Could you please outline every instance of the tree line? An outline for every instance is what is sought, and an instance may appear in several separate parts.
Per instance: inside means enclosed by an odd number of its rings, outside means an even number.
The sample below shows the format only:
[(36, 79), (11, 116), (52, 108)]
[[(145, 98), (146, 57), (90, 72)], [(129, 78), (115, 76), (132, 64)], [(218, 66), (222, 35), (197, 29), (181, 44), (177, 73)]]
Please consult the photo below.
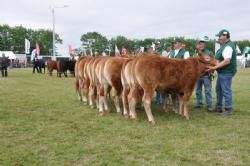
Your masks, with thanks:
[[(8, 25), (0, 25), (0, 51), (14, 51), (14, 53), (24, 53), (25, 48), (24, 43), (24, 38), (28, 39), (31, 43), (31, 51), (35, 46), (36, 42), (38, 42), (40, 47), (40, 55), (52, 55), (52, 31), (45, 29), (37, 29), (39, 30), (30, 29), (20, 26), (11, 27)], [(173, 41), (174, 37), (163, 38), (159, 39), (152, 38), (138, 39), (130, 39), (124, 36), (119, 35), (110, 39), (101, 34), (97, 32), (88, 32), (81, 35), (80, 40), (82, 42), (82, 46), (86, 46), (85, 47), (88, 52), (90, 47), (91, 47), (93, 53), (101, 54), (104, 52), (108, 54), (114, 55), (115, 47), (116, 45), (120, 51), (122, 47), (126, 47), (131, 54), (134, 50), (134, 46), (138, 45), (142, 47), (146, 47), (149, 46), (157, 40), (160, 40), (162, 44)], [(197, 42), (197, 39), (185, 39), (186, 48), (191, 54), (194, 53), (195, 46)], [(235, 41), (241, 50), (242, 51), (246, 46), (250, 46), (250, 40), (241, 40), (239, 41)], [(215, 40), (209, 40), (207, 43), (207, 48), (214, 52), (215, 48)], [(63, 41), (60, 38), (58, 34), (56, 34), (56, 44), (62, 44)], [(73, 49), (77, 53), (82, 53), (83, 47)], [(90, 46), (88, 42), (92, 40), (91, 44)]]
[[(120, 36), (114, 37), (109, 40), (104, 36), (101, 34), (97, 32), (89, 32), (87, 33), (86, 33), (81, 36), (81, 40), (83, 45), (90, 39), (94, 39), (94, 41), (91, 46), (92, 49), (100, 55), (103, 51), (104, 52), (109, 55), (109, 50), (111, 55), (114, 55), (115, 48), (115, 44), (117, 46), (120, 51), (122, 47), (123, 47), (127, 48), (130, 53), (132, 53), (135, 45), (138, 45), (142, 47), (146, 47), (150, 45), (156, 41), (157, 40), (161, 41), (162, 45), (163, 44), (167, 42), (171, 43), (174, 39), (174, 37), (163, 38), (159, 39), (152, 38), (140, 39), (129, 39), (124, 36)], [(198, 39), (185, 39), (186, 48), (192, 55), (195, 51), (195, 46), (197, 42)], [(239, 41), (234, 41), (239, 47), (242, 52), (246, 46), (250, 46), (250, 41), (248, 40), (243, 40)], [(215, 42), (217, 42), (213, 39), (214, 40), (209, 40), (207, 43), (207, 48), (212, 51), (214, 52), (215, 50)], [(75, 50), (79, 51), (79, 48)]]
[[(51, 30), (41, 29), (35, 30), (26, 28), (22, 26), (19, 26), (11, 27), (8, 25), (0, 25), (0, 50), (3, 51), (12, 51), (15, 53), (25, 54), (25, 46), (24, 42), (25, 38), (29, 40), (30, 41), (31, 51), (35, 48), (36, 41), (39, 45), (40, 49), (40, 54), (43, 55), (51, 55), (52, 53), (52, 32)], [(61, 44), (62, 40), (57, 33), (55, 36), (55, 42)]]

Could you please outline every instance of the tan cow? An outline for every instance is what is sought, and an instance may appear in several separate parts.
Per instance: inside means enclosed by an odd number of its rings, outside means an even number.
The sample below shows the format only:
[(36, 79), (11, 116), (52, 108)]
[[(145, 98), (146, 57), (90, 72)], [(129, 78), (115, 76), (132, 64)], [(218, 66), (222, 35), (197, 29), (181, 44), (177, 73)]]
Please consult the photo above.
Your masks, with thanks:
[(75, 73), (76, 77), (75, 84), (75, 89), (79, 97), (79, 100), (85, 103), (87, 103), (88, 99), (87, 101), (87, 92), (86, 87), (88, 87), (88, 81), (85, 79), (84, 74), (84, 68), (86, 64), (91, 58), (89, 57), (82, 57), (76, 62), (75, 69)]
[(116, 108), (116, 112), (120, 113), (121, 112), (120, 103), (121, 95), (122, 91), (121, 74), (122, 67), (124, 63), (130, 59), (130, 57), (120, 58), (122, 57), (112, 57), (114, 58), (109, 58), (100, 60), (100, 61), (97, 68), (98, 80), (100, 84), (99, 97), (99, 111), (102, 116), (104, 112), (104, 110), (108, 110), (107, 97), (107, 95), (110, 91), (112, 88), (112, 98), (114, 99), (114, 103)]
[(99, 64), (99, 63), (102, 59), (106, 59), (111, 57), (101, 56), (96, 56), (92, 62), (89, 67), (90, 69), (89, 74), (90, 78), (89, 93), (89, 100), (92, 104), (92, 108), (93, 106), (94, 108), (93, 103), (97, 103), (96, 104), (97, 109), (99, 109), (99, 98), (98, 100), (99, 89), (100, 85), (98, 80), (97, 78), (97, 74), (96, 69)]
[[(192, 93), (195, 85), (197, 81), (205, 70), (208, 65), (215, 65), (216, 61), (208, 55), (203, 54), (196, 58), (190, 58), (185, 60), (169, 59), (162, 57), (153, 55), (143, 56), (137, 58), (134, 64), (134, 77), (136, 78), (136, 82), (140, 85), (144, 92), (142, 101), (149, 121), (154, 125), (156, 124), (153, 116), (151, 110), (151, 102), (154, 92), (156, 89), (163, 92), (169, 92), (173, 93), (178, 94), (181, 102), (179, 104), (181, 113), (189, 120), (188, 110), (189, 100)], [(133, 110), (132, 115), (137, 113)]]
[(57, 64), (57, 62), (55, 61), (49, 60), (47, 63), (47, 71), (48, 71), (50, 76), (52, 76), (53, 69), (54, 70), (56, 70), (57, 71), (57, 75), (58, 75)]

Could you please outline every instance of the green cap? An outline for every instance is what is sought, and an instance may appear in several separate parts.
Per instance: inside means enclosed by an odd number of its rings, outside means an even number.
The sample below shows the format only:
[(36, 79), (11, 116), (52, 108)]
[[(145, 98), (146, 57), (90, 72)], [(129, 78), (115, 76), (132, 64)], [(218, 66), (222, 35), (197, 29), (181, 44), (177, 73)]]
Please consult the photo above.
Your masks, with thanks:
[(173, 43), (180, 42), (184, 42), (184, 38), (182, 37), (175, 37)]
[(167, 42), (164, 44), (164, 48), (171, 47), (173, 45), (171, 43)]
[(154, 43), (157, 44), (161, 44), (161, 42), (162, 41), (158, 40)]
[(199, 37), (197, 41), (197, 43), (204, 42), (208, 42), (209, 41), (209, 37), (207, 36), (203, 36), (205, 37)]
[(216, 35), (216, 36), (229, 35), (230, 37), (230, 32), (228, 30), (224, 29), (223, 29), (217, 34)]

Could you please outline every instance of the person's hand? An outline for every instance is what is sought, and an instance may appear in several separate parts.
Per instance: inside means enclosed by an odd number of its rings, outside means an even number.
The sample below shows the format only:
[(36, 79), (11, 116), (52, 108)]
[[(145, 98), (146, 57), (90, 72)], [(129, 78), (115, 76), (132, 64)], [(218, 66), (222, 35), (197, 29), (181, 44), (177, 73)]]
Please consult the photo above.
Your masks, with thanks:
[(216, 70), (216, 66), (209, 66), (207, 67), (206, 68), (206, 72), (214, 72), (212, 71)]

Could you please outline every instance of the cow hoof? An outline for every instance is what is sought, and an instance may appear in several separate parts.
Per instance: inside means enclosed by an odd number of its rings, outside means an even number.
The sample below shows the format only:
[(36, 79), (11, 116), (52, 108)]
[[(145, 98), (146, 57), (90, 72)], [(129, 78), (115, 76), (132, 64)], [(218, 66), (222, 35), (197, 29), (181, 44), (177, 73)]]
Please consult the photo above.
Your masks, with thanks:
[(105, 115), (105, 113), (103, 112), (99, 112), (99, 116), (101, 117)]
[(150, 121), (150, 123), (154, 126), (156, 126), (156, 122), (154, 121)]
[(128, 117), (129, 117), (128, 113), (123, 113), (123, 116)]
[(138, 119), (135, 117), (130, 116), (132, 117), (129, 118), (135, 121)]

